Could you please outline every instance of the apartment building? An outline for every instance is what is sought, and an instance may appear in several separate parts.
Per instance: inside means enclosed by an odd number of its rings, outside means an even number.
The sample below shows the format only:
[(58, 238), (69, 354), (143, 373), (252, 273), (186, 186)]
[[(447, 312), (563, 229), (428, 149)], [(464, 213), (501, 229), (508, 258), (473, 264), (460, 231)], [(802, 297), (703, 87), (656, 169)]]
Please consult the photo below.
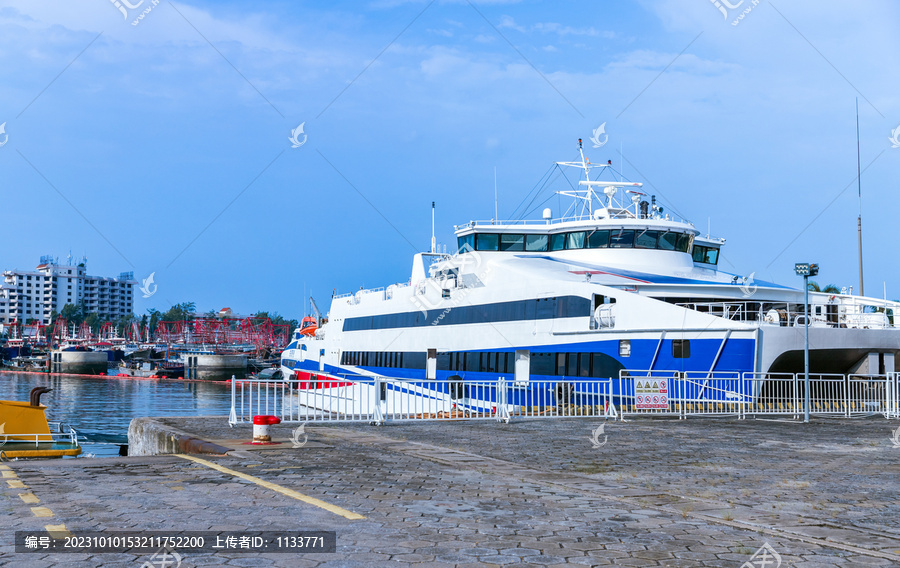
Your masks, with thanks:
[(42, 257), (34, 271), (7, 270), (3, 272), (0, 287), (0, 324), (8, 324), (17, 321), (24, 325), (32, 320), (50, 324), (51, 311), (61, 312), (66, 303), (76, 305), (83, 300), (87, 313), (97, 313), (101, 319), (112, 320), (133, 313), (135, 281), (132, 272), (125, 272), (116, 277), (92, 276), (86, 274), (86, 259), (76, 264), (69, 255), (65, 264), (59, 264), (58, 259), (48, 255)]

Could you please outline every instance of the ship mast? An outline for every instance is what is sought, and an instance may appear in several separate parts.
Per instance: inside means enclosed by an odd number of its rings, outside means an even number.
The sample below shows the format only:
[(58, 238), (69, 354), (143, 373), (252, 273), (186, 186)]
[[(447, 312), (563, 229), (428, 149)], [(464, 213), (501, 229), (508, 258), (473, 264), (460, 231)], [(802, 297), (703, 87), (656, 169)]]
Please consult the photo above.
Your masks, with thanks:
[(856, 103), (857, 135), (858, 171), (858, 242), (859, 270), (860, 296), (864, 296), (863, 269), (862, 237), (861, 226), (861, 180), (860, 157), (859, 116), (858, 118), (858, 97)]

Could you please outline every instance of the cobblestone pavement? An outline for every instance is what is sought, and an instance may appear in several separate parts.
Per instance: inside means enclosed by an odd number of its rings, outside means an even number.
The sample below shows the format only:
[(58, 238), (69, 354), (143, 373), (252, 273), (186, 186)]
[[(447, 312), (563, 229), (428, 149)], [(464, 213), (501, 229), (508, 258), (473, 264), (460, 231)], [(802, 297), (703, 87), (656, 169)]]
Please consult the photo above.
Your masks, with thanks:
[[(713, 419), (674, 420), (646, 419), (607, 424), (596, 448), (590, 438), (600, 419), (521, 420), (510, 423), (464, 422), (307, 426), (310, 442), (300, 449), (288, 443), (262, 450), (239, 445), (250, 438), (250, 427), (228, 428), (224, 418), (158, 420), (237, 450), (224, 457), (207, 456), (203, 459), (363, 515), (365, 519), (351, 520), (247, 480), (180, 457), (82, 459), (8, 463), (0, 501), (0, 563), (18, 566), (143, 566), (150, 555), (13, 553), (13, 532), (61, 524), (74, 533), (86, 530), (336, 530), (337, 554), (184, 554), (181, 566), (600, 566), (743, 567), (766, 542), (781, 558), (781, 567), (900, 566), (897, 465), (900, 452), (889, 439), (896, 422), (881, 419), (817, 420), (808, 425), (793, 422)], [(286, 440), (293, 425), (275, 426), (276, 439)], [(36, 517), (31, 507), (45, 507), (54, 517)], [(753, 567), (777, 568), (774, 562)]]

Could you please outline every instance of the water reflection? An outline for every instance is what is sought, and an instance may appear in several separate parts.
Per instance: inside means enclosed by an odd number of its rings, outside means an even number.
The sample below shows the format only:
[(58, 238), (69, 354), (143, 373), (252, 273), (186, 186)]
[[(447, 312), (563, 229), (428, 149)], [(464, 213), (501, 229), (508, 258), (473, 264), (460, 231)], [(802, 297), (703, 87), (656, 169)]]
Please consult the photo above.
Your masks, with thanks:
[(40, 402), (48, 406), (47, 415), (49, 421), (61, 421), (75, 428), (82, 442), (83, 452), (103, 456), (117, 456), (120, 444), (127, 444), (127, 429), (132, 418), (154, 416), (227, 416), (230, 410), (231, 386), (220, 383), (201, 383), (139, 379), (74, 377), (58, 375), (19, 373), (0, 373), (0, 400), (28, 400), (31, 389), (37, 386), (45, 386), (54, 390), (43, 395)]

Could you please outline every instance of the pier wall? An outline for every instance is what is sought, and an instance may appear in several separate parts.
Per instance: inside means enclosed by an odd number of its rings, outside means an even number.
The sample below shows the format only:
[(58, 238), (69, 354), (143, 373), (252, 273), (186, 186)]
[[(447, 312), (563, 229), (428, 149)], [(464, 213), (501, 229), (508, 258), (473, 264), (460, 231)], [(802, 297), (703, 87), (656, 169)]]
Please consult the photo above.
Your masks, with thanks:
[(51, 372), (56, 373), (86, 374), (89, 375), (106, 375), (108, 366), (108, 354), (104, 351), (99, 352), (85, 351), (51, 351)]
[(128, 456), (146, 456), (170, 454), (209, 454), (222, 455), (229, 451), (229, 449), (195, 437), (189, 433), (182, 430), (165, 425), (151, 418), (133, 418), (129, 425), (128, 434)]
[(187, 353), (183, 355), (185, 362), (185, 378), (207, 380), (229, 380), (233, 376), (237, 379), (243, 379), (247, 377), (248, 355), (227, 355), (193, 354)]

